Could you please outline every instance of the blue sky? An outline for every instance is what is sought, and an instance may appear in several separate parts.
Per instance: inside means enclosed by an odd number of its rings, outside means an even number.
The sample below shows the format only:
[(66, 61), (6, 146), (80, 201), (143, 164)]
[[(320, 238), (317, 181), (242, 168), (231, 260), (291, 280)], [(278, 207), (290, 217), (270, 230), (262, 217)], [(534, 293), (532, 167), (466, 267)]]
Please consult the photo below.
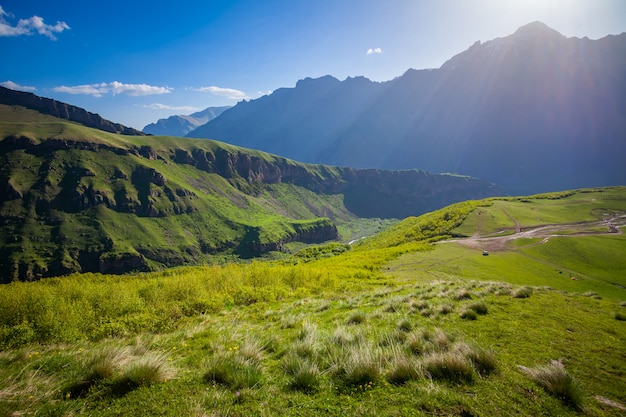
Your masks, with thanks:
[(522, 25), (538, 20), (567, 36), (597, 38), (626, 32), (626, 0), (240, 0), (181, 0), (177, 2), (118, 0), (101, 1), (69, 0), (58, 1), (0, 0), (0, 49), (3, 60), (0, 70), (0, 85), (26, 90), (85, 108), (113, 121), (140, 129), (146, 124), (174, 114), (187, 114), (212, 106), (232, 105), (243, 99), (253, 99), (281, 87), (293, 87), (299, 79), (330, 74), (342, 80), (350, 76), (364, 76), (376, 81), (390, 80), (410, 69), (437, 68), (454, 55), (465, 50), (477, 40), (485, 41), (509, 35)]

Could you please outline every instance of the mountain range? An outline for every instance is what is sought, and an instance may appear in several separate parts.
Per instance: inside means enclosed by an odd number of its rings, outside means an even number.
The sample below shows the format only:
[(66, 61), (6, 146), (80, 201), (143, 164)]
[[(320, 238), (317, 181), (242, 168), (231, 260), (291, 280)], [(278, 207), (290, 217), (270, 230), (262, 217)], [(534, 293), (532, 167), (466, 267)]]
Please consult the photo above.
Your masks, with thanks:
[(596, 40), (568, 38), (538, 21), (522, 27), (510, 36), (472, 45), (469, 49), (453, 57), (436, 70), (411, 70), (388, 82), (374, 82), (360, 76), (340, 81), (330, 76), (299, 81), (294, 88), (281, 88), (259, 99), (241, 102), (220, 116), (189, 133), (189, 137), (208, 138), (278, 154), (304, 162), (363, 168), (398, 169), (418, 168), (433, 172), (455, 172), (495, 182), (513, 193), (524, 194), (580, 187), (625, 184), (626, 178), (623, 157), (626, 153), (626, 33)]
[(209, 107), (201, 111), (188, 115), (177, 115), (171, 116), (165, 119), (160, 119), (155, 123), (148, 124), (141, 130), (145, 133), (154, 135), (173, 136), (184, 136), (193, 130), (207, 123), (217, 117), (226, 110), (233, 106), (224, 106), (222, 107)]

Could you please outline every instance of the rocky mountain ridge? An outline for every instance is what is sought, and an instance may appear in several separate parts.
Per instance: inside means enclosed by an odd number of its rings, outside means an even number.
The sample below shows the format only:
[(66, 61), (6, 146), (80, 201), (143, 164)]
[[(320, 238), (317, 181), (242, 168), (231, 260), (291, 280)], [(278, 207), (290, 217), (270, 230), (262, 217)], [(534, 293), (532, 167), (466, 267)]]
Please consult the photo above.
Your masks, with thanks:
[(187, 136), (211, 138), (282, 155), (305, 162), (362, 168), (399, 169), (419, 168), (432, 172), (456, 172), (498, 183), (514, 194), (527, 194), (561, 189), (626, 184), (626, 171), (619, 156), (626, 152), (626, 34), (594, 40), (565, 37), (542, 23), (534, 22), (519, 29), (511, 35), (485, 42), (476, 42), (467, 50), (453, 57), (436, 70), (411, 70), (390, 81), (378, 83), (359, 77), (340, 81), (330, 76), (300, 80), (294, 88), (278, 89), (271, 95), (238, 104), (226, 113), (193, 131)]
[(101, 130), (107, 132), (129, 135), (143, 136), (145, 133), (123, 125), (109, 121), (94, 113), (89, 112), (84, 109), (66, 103), (36, 95), (32, 93), (13, 90), (0, 86), (0, 104), (12, 106), (20, 106), (62, 119), (79, 123), (85, 126)]

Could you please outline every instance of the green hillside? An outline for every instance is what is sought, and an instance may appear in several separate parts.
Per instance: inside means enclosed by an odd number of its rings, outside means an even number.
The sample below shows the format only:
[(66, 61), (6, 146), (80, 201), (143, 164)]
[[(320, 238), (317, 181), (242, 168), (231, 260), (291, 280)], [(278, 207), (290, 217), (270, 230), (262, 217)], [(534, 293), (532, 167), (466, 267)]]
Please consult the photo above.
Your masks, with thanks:
[(626, 212), (626, 187), (613, 187), (518, 198), (502, 198), (463, 202), (417, 217), (409, 218), (352, 246), (335, 243), (307, 248), (284, 260), (178, 268), (129, 276), (81, 274), (32, 282), (14, 282), (0, 287), (0, 415), (63, 415), (264, 416), (365, 415), (428, 416), (555, 415), (622, 416), (626, 408), (626, 295), (623, 254), (626, 244), (622, 231)]
[(389, 222), (379, 218), (392, 219), (431, 210), (462, 199), (496, 194), (499, 188), (472, 178), (430, 174), (422, 171), (387, 172), (302, 164), (266, 153), (235, 147), (220, 142), (169, 137), (126, 136), (93, 129), (16, 106), (0, 105), (0, 222), (0, 281), (29, 280), (78, 272), (120, 273), (157, 270), (167, 267), (220, 262), (224, 259), (247, 258), (269, 253), (287, 252), (299, 245), (334, 240), (347, 242), (365, 235)]

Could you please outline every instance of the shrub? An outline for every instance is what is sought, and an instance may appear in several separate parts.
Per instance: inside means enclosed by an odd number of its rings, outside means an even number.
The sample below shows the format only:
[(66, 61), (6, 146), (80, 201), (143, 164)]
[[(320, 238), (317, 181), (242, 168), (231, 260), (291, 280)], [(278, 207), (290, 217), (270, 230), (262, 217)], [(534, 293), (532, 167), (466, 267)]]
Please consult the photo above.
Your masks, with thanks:
[(536, 383), (544, 389), (550, 394), (560, 399), (565, 404), (577, 410), (582, 410), (583, 396), (581, 389), (577, 382), (567, 372), (563, 364), (558, 361), (553, 361), (548, 365), (532, 368), (528, 368), (520, 366), (520, 369), (528, 375)]
[(528, 298), (532, 295), (533, 291), (534, 290), (530, 287), (522, 287), (511, 291), (511, 296), (514, 298)]
[(446, 380), (450, 382), (457, 383), (463, 382), (468, 383), (472, 382), (474, 377), (474, 369), (470, 361), (462, 354), (458, 352), (445, 352), (443, 353), (433, 353), (425, 357), (423, 363), (425, 371), (429, 374), (431, 378), (439, 380)]

